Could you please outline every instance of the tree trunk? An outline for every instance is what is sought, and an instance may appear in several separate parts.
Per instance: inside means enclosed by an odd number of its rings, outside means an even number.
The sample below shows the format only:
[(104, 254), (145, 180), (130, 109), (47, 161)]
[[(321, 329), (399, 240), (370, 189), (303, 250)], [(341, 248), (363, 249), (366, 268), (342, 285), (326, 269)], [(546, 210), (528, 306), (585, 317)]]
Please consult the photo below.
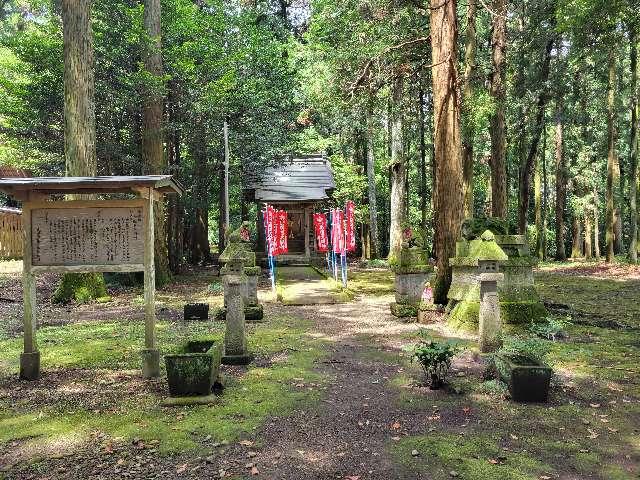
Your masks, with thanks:
[[(175, 195), (170, 195), (167, 200), (167, 230), (169, 263), (169, 267), (172, 273), (177, 274), (181, 272), (182, 268), (184, 253), (184, 202), (181, 196)], [(176, 81), (170, 82), (168, 109), (170, 128), (167, 145), (169, 171), (172, 175), (176, 176), (180, 170), (181, 158), (181, 136), (178, 128), (179, 116), (178, 88)]]
[(567, 185), (564, 149), (563, 118), (562, 101), (559, 97), (557, 103), (555, 130), (555, 147), (556, 169), (556, 204), (555, 208), (556, 230), (556, 252), (555, 259), (559, 261), (566, 261), (565, 242), (565, 221), (566, 191)]
[(389, 261), (393, 262), (397, 260), (401, 247), (403, 225), (406, 221), (406, 173), (407, 167), (403, 139), (403, 122), (402, 105), (404, 80), (399, 72), (393, 83), (393, 105), (391, 123), (391, 213)]
[[(61, 8), (63, 27), (64, 85), (64, 134), (65, 166), (66, 176), (97, 176), (95, 102), (93, 35), (91, 24), (91, 0), (62, 0)], [(98, 292), (106, 291), (103, 275), (98, 273), (95, 274), (65, 274), (54, 296), (60, 302), (71, 300), (79, 289), (83, 288), (95, 296), (100, 296)], [(73, 285), (71, 289), (64, 286)]]
[(507, 5), (506, 0), (493, 0), (492, 5), (493, 14), (492, 29), (492, 67), (490, 93), (496, 105), (490, 121), (491, 147), (491, 158), (492, 216), (502, 218), (507, 218), (507, 189), (506, 166), (506, 131), (505, 120), (506, 86), (505, 76), (506, 72), (506, 27)]
[(66, 176), (95, 176), (97, 172), (96, 143), (95, 102), (93, 36), (91, 25), (91, 0), (62, 0), (64, 67), (64, 135)]
[(606, 200), (606, 262), (613, 262), (615, 259), (614, 253), (615, 233), (615, 217), (614, 190), (617, 178), (619, 181), (619, 169), (617, 165), (617, 155), (615, 145), (615, 99), (616, 77), (616, 52), (611, 48), (609, 55), (609, 75), (607, 108), (608, 144), (607, 171)]
[(369, 102), (366, 124), (367, 129), (366, 136), (366, 168), (368, 184), (369, 222), (370, 254), (370, 258), (377, 259), (379, 254), (378, 245), (378, 220), (377, 197), (376, 186), (375, 165), (374, 134), (375, 136), (373, 117), (373, 103)]
[(638, 90), (638, 53), (637, 49), (640, 38), (635, 28), (630, 31), (631, 47), (631, 126), (630, 169), (630, 179), (629, 183), (630, 189), (630, 216), (631, 224), (630, 235), (629, 260), (633, 263), (637, 263), (638, 255), (638, 219), (637, 202), (638, 180), (638, 157), (640, 146), (639, 132), (640, 110), (640, 93)]
[(591, 260), (593, 257), (592, 236), (593, 232), (593, 227), (592, 216), (591, 211), (587, 210), (584, 215), (584, 230), (585, 228), (584, 237), (584, 255), (586, 260)]
[[(207, 175), (197, 175), (196, 173), (192, 203), (193, 213), (191, 217), (192, 223), (190, 226), (190, 253), (189, 257), (192, 264), (197, 264), (211, 260), (210, 246), (208, 237), (209, 225), (208, 220), (209, 198), (209, 184)], [(203, 119), (197, 116), (190, 140), (190, 151), (195, 163), (194, 172), (206, 172), (209, 167), (207, 160), (206, 139), (207, 134)]]
[(542, 248), (542, 244), (544, 232), (543, 227), (542, 185), (542, 162), (539, 162), (535, 169), (534, 180), (534, 194), (535, 214), (536, 236), (536, 256), (542, 260), (543, 259)]
[(437, 263), (438, 269), (434, 294), (434, 300), (441, 304), (446, 303), (448, 290), (451, 282), (451, 268), (448, 260), (455, 255), (455, 244), (459, 237), (463, 215), (463, 183), (461, 149), (460, 114), (460, 106), (458, 90), (457, 53), (457, 37), (456, 0), (443, 1), (439, 0), (431, 0), (431, 13), (430, 17), (432, 54), (432, 76), (434, 103), (434, 118), (435, 182), (434, 195), (435, 239)]
[(548, 100), (548, 87), (547, 87), (550, 70), (551, 53), (552, 51), (554, 40), (550, 39), (547, 43), (545, 53), (541, 74), (541, 81), (542, 87), (538, 97), (536, 119), (530, 147), (519, 177), (519, 199), (518, 222), (518, 230), (520, 234), (526, 234), (527, 224), (527, 218), (529, 207), (529, 194), (531, 177), (543, 128), (546, 104)]
[(477, 48), (476, 29), (476, 0), (468, 0), (467, 13), (467, 26), (465, 44), (465, 62), (463, 100), (463, 119), (462, 152), (463, 176), (464, 217), (469, 218), (473, 217), (474, 203), (473, 184), (474, 166), (474, 150), (473, 146), (475, 137), (475, 131), (473, 117), (473, 110), (472, 106), (474, 98), (474, 90), (473, 79), (476, 69), (476, 52)]
[(546, 261), (547, 257), (548, 248), (547, 237), (548, 213), (548, 202), (549, 194), (546, 156), (547, 148), (547, 136), (546, 119), (543, 123), (543, 140), (542, 163), (543, 187), (542, 210), (542, 229), (543, 231), (541, 247), (541, 259)]
[[(594, 233), (593, 240), (594, 247), (594, 252), (595, 258), (599, 261), (601, 257), (600, 243), (599, 212), (599, 195), (597, 189), (597, 187), (594, 182), (593, 191), (593, 198), (592, 209)], [(596, 176), (595, 165), (594, 167), (593, 175)]]
[[(145, 85), (145, 91), (143, 95), (142, 156), (145, 172), (152, 175), (164, 174), (166, 170), (166, 160), (163, 150), (163, 99), (162, 95), (163, 83), (163, 71), (161, 51), (161, 9), (160, 0), (144, 0), (144, 26), (147, 37), (143, 47), (143, 54), (145, 69), (149, 75), (149, 85)], [(165, 200), (158, 200), (154, 206), (155, 252), (155, 277), (156, 285), (163, 285), (170, 280), (167, 237)]]
[(419, 125), (420, 147), (420, 198), (421, 226), (422, 234), (426, 239), (427, 225), (427, 191), (426, 148), (426, 143), (425, 110), (424, 90), (420, 87), (419, 94)]
[(574, 211), (572, 222), (572, 245), (571, 258), (578, 259), (583, 257), (582, 246), (582, 226), (579, 215)]

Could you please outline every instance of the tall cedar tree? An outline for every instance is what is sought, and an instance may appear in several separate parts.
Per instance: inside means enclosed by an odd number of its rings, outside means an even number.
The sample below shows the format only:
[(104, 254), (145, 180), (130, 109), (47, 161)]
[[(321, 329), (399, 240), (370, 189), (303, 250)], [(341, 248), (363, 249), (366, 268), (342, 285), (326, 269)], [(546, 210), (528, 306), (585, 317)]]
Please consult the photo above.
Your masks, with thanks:
[[(148, 174), (163, 174), (166, 170), (166, 160), (163, 150), (163, 70), (161, 50), (161, 7), (160, 0), (145, 0), (143, 21), (147, 37), (144, 43), (143, 53), (145, 68), (150, 76), (151, 84), (146, 86), (144, 96), (142, 118), (142, 154), (144, 169)], [(169, 264), (164, 201), (158, 200), (154, 209), (155, 246), (154, 244), (156, 284), (161, 285), (169, 280)]]
[(474, 164), (474, 148), (473, 148), (475, 136), (472, 106), (474, 95), (474, 77), (476, 69), (476, 52), (477, 48), (476, 29), (476, 14), (477, 6), (475, 0), (468, 0), (467, 13), (467, 26), (465, 38), (465, 63), (463, 97), (464, 128), (463, 128), (462, 151), (463, 173), (464, 217), (467, 218), (473, 217), (474, 203), (473, 187)]
[(403, 71), (398, 71), (393, 82), (391, 121), (391, 163), (390, 167), (391, 183), (391, 211), (389, 259), (393, 261), (398, 259), (402, 241), (402, 229), (406, 220), (406, 192), (407, 188), (406, 181), (407, 165), (403, 137), (403, 121), (402, 104), (404, 88)]
[(506, 129), (505, 120), (506, 98), (506, 29), (507, 7), (506, 0), (493, 0), (492, 5), (492, 67), (490, 93), (495, 103), (494, 110), (491, 116), (490, 124), (491, 144), (491, 165), (492, 211), (493, 217), (507, 218), (506, 140)]
[(368, 109), (366, 123), (366, 170), (368, 186), (369, 222), (369, 227), (370, 249), (369, 257), (373, 259), (377, 259), (379, 254), (378, 243), (377, 201), (376, 188), (375, 165), (375, 156), (374, 143), (375, 131), (373, 117), (373, 102), (371, 98), (368, 104)]
[(631, 119), (630, 172), (630, 177), (629, 186), (631, 231), (630, 232), (631, 237), (629, 251), (629, 258), (632, 263), (637, 263), (638, 245), (638, 219), (637, 202), (638, 180), (638, 151), (639, 147), (638, 128), (638, 116), (640, 109), (638, 91), (638, 42), (640, 39), (638, 35), (637, 30), (634, 25), (630, 30), (631, 56)]
[(438, 269), (434, 299), (438, 303), (444, 304), (451, 281), (451, 268), (448, 260), (455, 255), (455, 244), (460, 234), (463, 211), (463, 185), (461, 152), (460, 107), (458, 88), (457, 54), (457, 0), (430, 0), (431, 6), (430, 20), (432, 55), (432, 76), (434, 103), (434, 114), (435, 186), (434, 190), (435, 238), (437, 265)]
[(619, 177), (619, 168), (617, 164), (617, 154), (615, 146), (616, 137), (615, 126), (615, 104), (616, 72), (616, 52), (612, 49), (609, 54), (609, 77), (607, 103), (607, 114), (608, 142), (606, 198), (606, 262), (613, 262), (615, 259), (614, 253), (615, 221), (615, 200), (614, 190), (616, 183), (616, 177)]

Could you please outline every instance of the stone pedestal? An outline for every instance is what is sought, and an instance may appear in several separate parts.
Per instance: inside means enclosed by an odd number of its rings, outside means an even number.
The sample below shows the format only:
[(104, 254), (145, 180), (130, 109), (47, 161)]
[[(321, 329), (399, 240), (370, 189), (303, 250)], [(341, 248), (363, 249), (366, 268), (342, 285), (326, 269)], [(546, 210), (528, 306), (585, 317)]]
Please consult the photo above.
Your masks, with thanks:
[(479, 348), (482, 353), (487, 353), (496, 351), (502, 346), (502, 325), (499, 306), (497, 289), (498, 281), (503, 279), (503, 274), (495, 273), (482, 273), (480, 276), (480, 294), (481, 298), (479, 316)]
[(227, 300), (226, 325), (224, 343), (224, 355), (222, 358), (222, 363), (230, 365), (245, 365), (251, 362), (252, 358), (247, 349), (246, 330), (244, 308), (244, 298), (245, 279), (243, 275), (226, 275), (225, 282), (225, 296)]
[[(487, 231), (488, 234), (493, 236), (493, 245), (499, 247), (504, 256), (500, 261), (500, 270), (504, 275), (503, 279), (498, 280), (497, 289), (499, 296), (499, 306), (503, 323), (509, 325), (530, 323), (546, 317), (547, 312), (534, 286), (533, 267), (537, 262), (530, 256), (525, 237), (521, 235), (494, 235)], [(471, 240), (461, 239), (456, 246), (456, 257), (449, 259), (452, 270), (452, 283), (448, 294), (449, 304), (447, 310), (449, 314), (448, 323), (454, 328), (471, 332), (477, 332), (480, 306), (480, 273), (477, 262), (482, 255), (482, 237)]]
[(401, 263), (393, 269), (395, 276), (395, 302), (390, 305), (391, 313), (395, 316), (401, 318), (413, 318), (417, 317), (425, 286), (431, 279), (435, 270), (433, 266), (427, 264), (422, 250), (417, 247), (409, 247), (404, 243), (399, 258)]

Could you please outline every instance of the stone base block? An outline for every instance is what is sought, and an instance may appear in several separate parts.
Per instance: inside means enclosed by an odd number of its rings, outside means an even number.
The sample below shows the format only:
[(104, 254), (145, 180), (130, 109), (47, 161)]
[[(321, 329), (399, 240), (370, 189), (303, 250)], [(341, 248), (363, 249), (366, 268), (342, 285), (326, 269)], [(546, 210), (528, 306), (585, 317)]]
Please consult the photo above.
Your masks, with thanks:
[(438, 308), (434, 305), (430, 305), (428, 306), (420, 306), (418, 309), (418, 322), (422, 324), (432, 324), (438, 322), (440, 317), (438, 314)]
[[(527, 325), (531, 323), (540, 321), (547, 316), (547, 312), (544, 306), (541, 302), (534, 301), (512, 302), (505, 302), (499, 301), (502, 322), (503, 326)], [(466, 301), (456, 302), (448, 316), (447, 323), (454, 329), (471, 333), (477, 333), (478, 329), (480, 302)]]
[(156, 378), (160, 376), (160, 351), (157, 349), (143, 349), (141, 353), (143, 360), (142, 372), (143, 378), (149, 379), (152, 378)]
[(40, 352), (36, 351), (37, 352), (23, 353), (20, 356), (20, 373), (19, 375), (20, 379), (32, 381), (40, 379)]
[(255, 305), (249, 305), (244, 307), (245, 319), (246, 322), (260, 322), (263, 320), (264, 314), (263, 306), (259, 304)]
[(241, 355), (224, 355), (222, 358), (222, 364), (229, 365), (247, 365), (254, 360), (254, 356), (249, 353)]
[(412, 305), (395, 303), (391, 303), (390, 306), (391, 314), (399, 318), (410, 318), (417, 317), (418, 313), (418, 309), (416, 306)]

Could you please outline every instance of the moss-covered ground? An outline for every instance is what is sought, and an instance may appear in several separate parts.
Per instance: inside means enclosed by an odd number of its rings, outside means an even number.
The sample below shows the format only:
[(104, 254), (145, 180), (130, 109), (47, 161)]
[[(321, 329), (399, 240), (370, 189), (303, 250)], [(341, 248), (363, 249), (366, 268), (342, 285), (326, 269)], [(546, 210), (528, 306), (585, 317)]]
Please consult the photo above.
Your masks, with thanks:
[[(393, 301), (393, 273), (384, 269), (355, 269), (349, 272), (349, 288), (356, 296), (348, 303), (302, 307), (265, 305), (265, 323), (249, 325), (249, 345), (258, 358), (250, 367), (224, 367), (225, 390), (214, 405), (163, 408), (161, 402), (167, 395), (165, 372), (158, 381), (143, 381), (139, 372), (144, 333), (138, 287), (109, 292), (114, 300), (104, 305), (48, 307), (46, 324), (38, 330), (43, 376), (39, 382), (20, 382), (16, 375), (22, 339), (12, 322), (0, 326), (0, 479), (47, 475), (51, 478), (121, 478), (124, 472), (131, 478), (303, 478), (528, 480), (637, 479), (640, 472), (640, 268), (568, 264), (544, 264), (536, 274), (537, 288), (553, 316), (572, 319), (566, 337), (551, 343), (549, 361), (555, 371), (549, 402), (542, 405), (513, 403), (501, 383), (483, 380), (485, 365), (474, 338), (451, 331), (443, 321), (427, 326), (402, 323), (390, 315), (388, 304)], [(176, 352), (187, 339), (207, 337), (222, 340), (225, 325), (220, 322), (185, 322), (179, 317), (184, 302), (202, 301), (221, 305), (221, 289), (209, 287), (220, 280), (207, 272), (191, 272), (158, 292), (158, 342), (163, 352)], [(455, 358), (447, 389), (432, 391), (424, 386), (424, 376), (405, 351), (424, 327), (436, 338), (456, 341), (466, 349)], [(0, 283), (11, 293), (14, 279), (0, 267)], [(271, 297), (266, 287), (260, 296)]]

